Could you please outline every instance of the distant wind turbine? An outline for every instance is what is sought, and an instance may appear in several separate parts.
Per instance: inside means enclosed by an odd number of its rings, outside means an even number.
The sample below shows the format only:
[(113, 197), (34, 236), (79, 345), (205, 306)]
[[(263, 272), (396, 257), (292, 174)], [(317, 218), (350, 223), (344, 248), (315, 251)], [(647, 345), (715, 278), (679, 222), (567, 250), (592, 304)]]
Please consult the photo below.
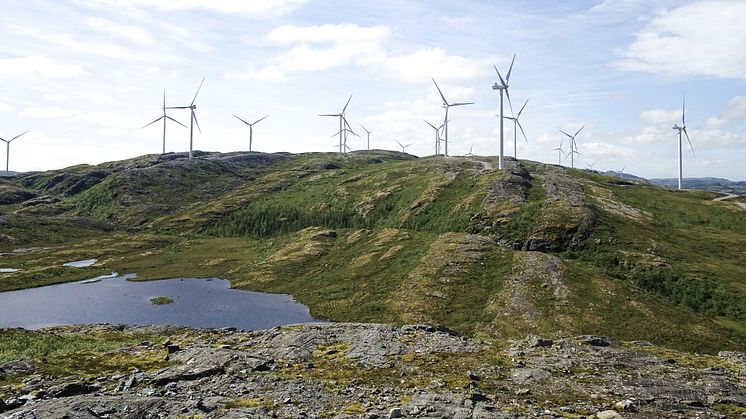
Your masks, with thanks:
[(426, 120), (423, 121), (435, 130), (435, 156), (438, 156), (440, 153), (440, 144), (441, 140), (440, 135), (440, 130), (443, 129), (443, 128), (445, 124), (442, 124), (438, 127), (437, 127), (431, 123)]
[(591, 162), (593, 163), (586, 163), (586, 169), (593, 171), (593, 168), (595, 164), (595, 162)]
[(579, 133), (584, 127), (585, 126), (581, 126), (581, 128), (573, 135), (571, 135), (566, 132), (562, 130), (558, 130), (570, 138), (570, 152), (569, 152), (571, 159), (571, 167), (574, 168), (574, 154), (582, 154), (577, 151), (577, 145), (575, 139), (576, 137)]
[(672, 129), (678, 131), (678, 189), (681, 190), (683, 185), (683, 160), (682, 137), (682, 132), (685, 134), (691, 150), (693, 155), (695, 155), (694, 150), (686, 129), (685, 118), (685, 96), (683, 96), (682, 103), (682, 119), (681, 126), (675, 123)]
[(347, 137), (347, 133), (350, 132), (356, 135), (349, 125), (346, 119), (345, 114), (347, 108), (351, 100), (352, 96), (351, 94), (341, 112), (337, 114), (320, 114), (319, 116), (335, 117), (339, 117), (339, 132), (333, 135), (334, 136), (339, 135), (339, 153), (341, 154), (345, 152), (348, 147), (346, 143)]
[(147, 124), (140, 129), (142, 129), (159, 121), (163, 119), (163, 135), (162, 154), (165, 154), (166, 150), (166, 130), (167, 120), (170, 120), (186, 128), (186, 126), (180, 122), (171, 117), (166, 114), (166, 109), (168, 109), (166, 106), (166, 95), (164, 89), (163, 96), (163, 106), (162, 108), (163, 112), (162, 116)]
[(528, 143), (528, 141), (519, 119), (528, 102), (528, 98), (522, 107), (519, 111), (517, 115), (510, 117), (505, 117), (505, 118), (513, 121), (514, 125), (513, 131), (514, 135), (514, 157), (517, 161), (517, 131), (519, 127), (526, 143)]
[(444, 154), (447, 158), (448, 154), (448, 121), (449, 123), (448, 114), (449, 108), (453, 106), (453, 107), (474, 104), (474, 102), (465, 102), (449, 103), (446, 99), (434, 78), (432, 79), (443, 101), (443, 105), (442, 105), (445, 110), (444, 125), (444, 142), (445, 146), (444, 150)]
[(509, 94), (509, 81), (515, 59), (515, 53), (505, 79), (503, 79), (496, 66), (493, 66), (498, 75), (501, 84), (495, 83), (491, 89), (500, 91), (500, 133), (499, 156), (499, 169), (503, 170), (504, 148), (504, 117), (503, 92), (507, 97), (512, 115), (512, 105)]
[(193, 130), (195, 123), (200, 133), (201, 133), (201, 129), (198, 124), (196, 116), (195, 111), (197, 107), (195, 103), (197, 96), (205, 80), (206, 76), (204, 76), (198, 88), (190, 105), (189, 106), (173, 107), (169, 107), (165, 109), (190, 109), (190, 134), (189, 155), (189, 159), (193, 159)]
[(253, 135), (253, 126), (259, 122), (267, 118), (270, 115), (267, 115), (251, 123), (248, 122), (234, 114), (233, 116), (245, 124), (249, 126), (250, 130), (249, 147), (249, 151), (252, 151)]
[(29, 132), (29, 129), (21, 134), (18, 135), (8, 140), (1, 138), (0, 139), (6, 143), (6, 176), (10, 176), (9, 167), (9, 151), (10, 143)]
[(404, 153), (407, 147), (411, 146), (412, 145), (411, 143), (406, 145), (401, 144), (398, 140), (395, 140), (396, 143), (402, 148), (402, 152)]
[(373, 131), (369, 131), (366, 127), (361, 124), (360, 125), (367, 135), (367, 150), (370, 150), (370, 135), (372, 132)]
[(619, 180), (623, 179), (624, 175), (624, 170), (626, 169), (626, 165), (624, 165), (624, 166), (620, 171)]
[(466, 155), (471, 157), (472, 155), (473, 157), (473, 152), (472, 154), (473, 148), (473, 144), (471, 144), (470, 149), (468, 153)]
[(562, 148), (563, 143), (561, 140), (560, 146), (556, 148), (552, 149), (558, 151), (558, 165), (561, 166), (561, 159), (562, 155), (567, 155)]

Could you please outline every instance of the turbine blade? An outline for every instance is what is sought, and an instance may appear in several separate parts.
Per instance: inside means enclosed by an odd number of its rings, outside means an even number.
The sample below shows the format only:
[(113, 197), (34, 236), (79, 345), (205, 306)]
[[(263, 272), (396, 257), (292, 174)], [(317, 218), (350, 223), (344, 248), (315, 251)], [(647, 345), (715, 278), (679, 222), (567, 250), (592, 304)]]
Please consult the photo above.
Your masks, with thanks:
[(270, 115), (267, 115), (263, 117), (258, 120), (254, 121), (251, 125), (257, 124), (259, 122), (267, 118)]
[(511, 115), (515, 115), (512, 106), (512, 102), (510, 98), (509, 91), (508, 87), (507, 89), (506, 87), (505, 92), (508, 100), (509, 106), (509, 108), (511, 112)]
[(561, 132), (567, 136), (572, 139), (573, 137), (573, 136), (564, 131), (560, 129), (559, 131)]
[(408, 144), (404, 146), (405, 148), (410, 146), (414, 144), (413, 143), (409, 143), (411, 144)]
[(250, 126), (251, 124), (234, 114), (233, 116), (245, 124)]
[(517, 117), (518, 119), (521, 115), (527, 104), (529, 100), (530, 99), (527, 99), (522, 107), (519, 111), (517, 115)]
[(164, 116), (168, 119), (186, 128), (187, 128), (187, 126), (178, 121), (173, 118), (169, 116)]
[(394, 141), (402, 147), (405, 147), (397, 140)]
[(507, 73), (505, 81), (506, 81), (506, 84), (510, 82), (509, 81), (514, 63), (516, 55), (515, 53), (514, 53), (508, 73)]
[(496, 66), (493, 65), (493, 66), (497, 73), (500, 80), (502, 86), (505, 87), (507, 84), (503, 78), (502, 77), (499, 71)]
[(349, 98), (348, 99), (348, 100), (343, 108), (342, 113), (343, 114), (345, 113), (346, 109), (350, 102), (353, 95), (351, 94)]
[(195, 114), (192, 110), (192, 118), (193, 118), (196, 125), (201, 135), (201, 129), (198, 123), (197, 117), (196, 116), (196, 112)]
[(331, 136), (329, 137), (332, 138), (337, 137), (339, 134), (343, 132), (344, 131), (339, 131), (337, 132)]
[(30, 131), (31, 130), (28, 130), (24, 132), (23, 133), (16, 136), (9, 140), (8, 142), (10, 142), (24, 135)]
[(440, 128), (437, 128), (432, 124), (429, 122), (425, 120), (423, 120), (423, 121), (434, 129), (438, 130)]
[(682, 124), (685, 128), (685, 95), (683, 92), (682, 97)]
[(342, 115), (340, 114), (319, 114), (318, 116), (335, 117), (339, 117)]
[(694, 156), (696, 157), (696, 155), (689, 137), (685, 127), (684, 126), (683, 131), (686, 136), (688, 142), (690, 146), (690, 148)]
[(163, 109), (165, 112), (166, 106), (166, 93), (164, 89), (163, 94)]
[(164, 109), (191, 109), (191, 106), (181, 106), (179, 107), (167, 107)]
[(196, 98), (206, 78), (206, 76), (204, 76), (197, 90), (191, 103), (192, 106), (196, 100)]
[(444, 104), (448, 106), (448, 103), (442, 92), (434, 78), (431, 77), (442, 99), (444, 103)]
[(526, 142), (528, 144), (527, 136), (526, 135), (524, 129), (523, 129), (521, 124), (519, 120), (516, 119), (516, 122), (518, 126), (519, 127), (522, 134), (523, 135)]
[(457, 106), (470, 105), (475, 103), (473, 102), (463, 102), (459, 103), (455, 103), (448, 105), (451, 106)]
[(572, 136), (573, 140), (579, 133), (580, 132), (581, 132), (584, 127), (584, 125), (575, 133), (576, 134)]
[(165, 117), (163, 116), (160, 117), (145, 125), (140, 129), (142, 129), (159, 121)]

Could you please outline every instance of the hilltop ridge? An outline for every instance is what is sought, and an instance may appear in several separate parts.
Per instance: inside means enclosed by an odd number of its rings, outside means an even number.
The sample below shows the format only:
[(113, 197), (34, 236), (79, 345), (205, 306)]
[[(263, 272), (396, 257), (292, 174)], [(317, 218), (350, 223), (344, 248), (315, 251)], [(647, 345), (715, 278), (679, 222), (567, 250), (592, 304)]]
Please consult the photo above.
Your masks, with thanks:
[[(739, 263), (746, 247), (745, 213), (730, 202), (713, 202), (714, 193), (669, 191), (641, 182), (564, 167), (508, 158), (502, 172), (493, 157), (417, 157), (401, 153), (376, 150), (339, 155), (332, 153), (199, 153), (193, 161), (181, 153), (145, 156), (117, 162), (20, 175), (0, 181), (0, 249), (7, 264), (20, 272), (0, 274), (0, 289), (9, 290), (95, 276), (111, 272), (135, 272), (142, 280), (184, 276), (224, 277), (239, 288), (292, 294), (318, 317), (338, 321), (409, 323), (442, 323), (464, 334), (512, 339), (536, 332), (550, 337), (578, 334), (603, 334), (626, 340), (643, 339), (681, 349), (714, 352), (724, 349), (743, 349), (746, 341), (746, 267)], [(63, 260), (99, 258), (95, 266), (75, 271), (59, 266)]]

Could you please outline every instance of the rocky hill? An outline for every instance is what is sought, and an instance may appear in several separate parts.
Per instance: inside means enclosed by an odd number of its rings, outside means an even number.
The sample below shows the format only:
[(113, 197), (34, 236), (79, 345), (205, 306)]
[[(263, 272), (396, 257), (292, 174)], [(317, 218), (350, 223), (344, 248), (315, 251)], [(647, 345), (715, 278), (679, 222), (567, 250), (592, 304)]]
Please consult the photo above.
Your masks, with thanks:
[[(9, 418), (155, 418), (159, 417), (228, 418), (305, 417), (372, 418), (423, 417), (466, 418), (572, 417), (709, 418), (734, 417), (746, 413), (746, 354), (735, 352), (721, 352), (715, 356), (695, 355), (665, 349), (644, 341), (622, 342), (599, 336), (582, 336), (553, 340), (537, 337), (505, 342), (463, 339), (447, 328), (413, 325), (396, 328), (388, 325), (320, 323), (276, 328), (268, 331), (198, 330), (156, 327), (86, 326), (56, 328), (40, 332), (0, 330), (5, 343), (0, 351), (0, 410)], [(26, 358), (8, 362), (3, 361), (18, 355)]]
[[(0, 290), (10, 290), (96, 276), (114, 271), (136, 273), (139, 279), (219, 276), (244, 289), (288, 293), (310, 307), (313, 316), (334, 321), (443, 324), (463, 334), (493, 339), (522, 338), (531, 333), (553, 338), (590, 334), (607, 335), (620, 340), (645, 340), (683, 350), (709, 352), (746, 349), (746, 266), (742, 262), (746, 245), (746, 213), (730, 201), (713, 202), (714, 193), (677, 192), (612, 176), (509, 158), (503, 171), (498, 170), (495, 157), (418, 158), (397, 152), (363, 151), (341, 156), (334, 154), (199, 153), (194, 161), (181, 154), (150, 155), (123, 161), (0, 178), (0, 267), (20, 270), (0, 275)], [(63, 268), (64, 261), (98, 258), (91, 268)]]

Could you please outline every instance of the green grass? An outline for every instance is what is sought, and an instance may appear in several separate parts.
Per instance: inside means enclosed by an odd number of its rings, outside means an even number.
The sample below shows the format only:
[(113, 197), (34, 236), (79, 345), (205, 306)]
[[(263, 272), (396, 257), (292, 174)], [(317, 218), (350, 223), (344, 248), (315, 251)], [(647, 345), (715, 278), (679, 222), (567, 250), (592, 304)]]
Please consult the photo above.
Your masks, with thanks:
[(164, 296), (157, 296), (159, 297), (154, 297), (150, 299), (150, 302), (154, 305), (166, 305), (171, 304), (175, 301), (174, 300), (168, 297)]

